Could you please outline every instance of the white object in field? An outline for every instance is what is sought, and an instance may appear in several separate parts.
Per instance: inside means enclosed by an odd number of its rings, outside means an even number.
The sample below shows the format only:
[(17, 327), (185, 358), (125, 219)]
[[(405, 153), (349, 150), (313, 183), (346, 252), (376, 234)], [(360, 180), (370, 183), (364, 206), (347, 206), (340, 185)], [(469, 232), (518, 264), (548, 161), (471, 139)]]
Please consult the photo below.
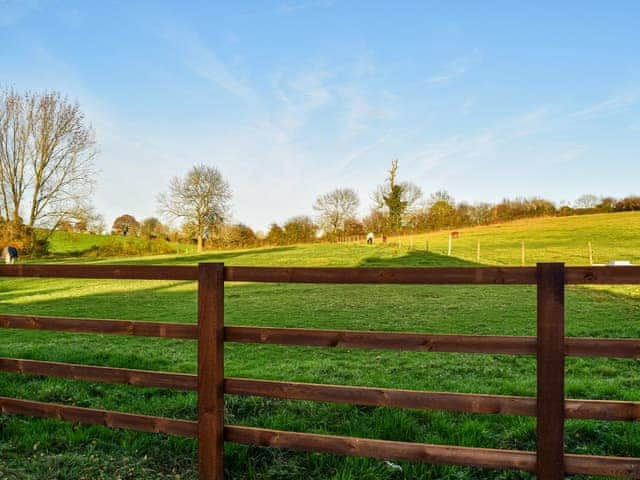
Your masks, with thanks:
[(390, 461), (385, 461), (385, 464), (390, 468), (397, 471), (403, 471), (402, 466), (401, 466)]
[(630, 266), (632, 265), (630, 261), (626, 260), (611, 260), (613, 261), (609, 261), (607, 265), (610, 266)]
[(367, 244), (373, 244), (374, 240), (374, 234), (373, 232), (369, 232), (366, 237)]

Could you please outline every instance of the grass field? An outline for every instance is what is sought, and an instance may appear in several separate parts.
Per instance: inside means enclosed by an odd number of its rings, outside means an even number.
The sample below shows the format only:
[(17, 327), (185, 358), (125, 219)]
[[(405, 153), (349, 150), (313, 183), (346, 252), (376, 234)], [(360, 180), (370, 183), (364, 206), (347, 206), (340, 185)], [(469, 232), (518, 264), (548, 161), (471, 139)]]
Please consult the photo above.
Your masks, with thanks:
[(139, 237), (108, 235), (99, 235), (83, 233), (55, 231), (49, 239), (49, 254), (60, 257), (95, 257), (101, 255), (111, 256), (123, 252), (133, 254), (145, 252), (168, 253), (183, 253), (194, 251), (195, 247), (162, 240), (149, 240)]
[[(535, 288), (518, 286), (453, 287), (449, 286), (360, 286), (227, 284), (225, 304), (226, 324), (241, 325), (365, 329), (422, 332), (533, 335), (535, 330)], [(464, 230), (453, 251), (464, 258), (442, 256), (447, 234), (429, 234), (431, 251), (405, 248), (357, 245), (307, 245), (191, 255), (101, 260), (97, 262), (192, 264), (202, 261), (222, 261), (230, 265), (369, 266), (401, 266), (468, 265), (475, 256), (475, 239), (480, 237), (487, 254), (482, 263), (517, 264), (520, 260), (520, 240), (523, 236), (536, 254), (530, 259), (586, 264), (579, 252), (592, 239), (598, 262), (614, 258), (638, 259), (639, 214), (616, 214), (533, 221)], [(228, 344), (226, 348), (226, 374), (232, 376), (443, 391), (535, 395), (535, 360), (529, 357), (399, 352)], [(73, 425), (57, 421), (2, 415), (0, 419), (0, 479), (195, 479), (195, 442), (188, 439)], [(227, 396), (226, 422), (262, 427), (408, 441), (531, 450), (535, 449), (534, 420), (530, 418), (374, 408)], [(0, 279), (0, 312), (183, 322), (195, 322), (196, 294), (193, 282), (165, 282), (29, 279)], [(0, 330), (0, 356), (195, 373), (196, 343), (189, 341)], [(380, 461), (244, 447), (228, 444), (225, 451), (227, 479), (506, 479), (531, 478), (523, 473), (401, 463), (401, 472)], [(0, 395), (182, 418), (196, 418), (195, 394), (7, 374), (0, 374)], [(573, 336), (640, 337), (640, 287), (571, 288), (567, 292), (567, 334)], [(566, 395), (575, 398), (640, 400), (640, 371), (636, 360), (568, 359)], [(640, 425), (620, 422), (567, 421), (567, 452), (640, 456)], [(466, 241), (474, 254), (461, 255)]]

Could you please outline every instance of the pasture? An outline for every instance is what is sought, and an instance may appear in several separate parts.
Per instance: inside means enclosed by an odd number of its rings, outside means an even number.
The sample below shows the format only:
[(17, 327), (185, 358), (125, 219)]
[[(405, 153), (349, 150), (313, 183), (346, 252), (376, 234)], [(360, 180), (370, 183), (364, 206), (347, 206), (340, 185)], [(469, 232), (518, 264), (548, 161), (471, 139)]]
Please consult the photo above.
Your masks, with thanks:
[[(535, 330), (535, 288), (519, 286), (363, 286), (226, 284), (225, 324), (269, 326), (483, 334), (533, 335)], [(565, 261), (570, 264), (586, 264), (585, 258), (573, 252), (593, 240), (598, 262), (615, 258), (638, 259), (638, 213), (537, 220), (463, 230), (452, 257), (442, 256), (446, 233), (429, 234), (431, 251), (383, 246), (316, 244), (190, 255), (110, 259), (95, 262), (153, 264), (192, 264), (205, 261), (222, 261), (229, 265), (320, 266), (466, 266), (475, 255), (475, 239), (481, 237), (487, 264), (518, 264), (521, 236), (533, 246), (530, 261)], [(226, 347), (226, 376), (457, 392), (535, 395), (535, 359), (528, 357), (376, 351), (230, 344)], [(195, 442), (187, 439), (74, 425), (60, 422), (5, 415), (0, 417), (0, 479), (93, 479), (194, 479)], [(408, 441), (533, 450), (535, 422), (532, 418), (401, 410), (227, 396), (227, 422), (280, 429)], [(151, 282), (90, 280), (0, 279), (0, 312), (195, 323), (196, 294), (193, 282)], [(192, 341), (1, 330), (0, 356), (194, 373), (196, 349)], [(229, 479), (425, 479), (529, 478), (528, 474), (403, 463), (393, 466), (381, 461), (225, 445)], [(0, 374), (0, 392), (6, 396), (182, 418), (196, 418), (195, 394), (7, 374)], [(568, 336), (640, 337), (640, 287), (572, 287), (567, 290), (566, 328)], [(567, 360), (566, 395), (572, 398), (640, 400), (640, 373), (636, 360), (580, 358)], [(567, 452), (640, 456), (640, 426), (631, 423), (570, 420), (566, 426)], [(454, 256), (465, 241), (470, 243), (472, 255)]]

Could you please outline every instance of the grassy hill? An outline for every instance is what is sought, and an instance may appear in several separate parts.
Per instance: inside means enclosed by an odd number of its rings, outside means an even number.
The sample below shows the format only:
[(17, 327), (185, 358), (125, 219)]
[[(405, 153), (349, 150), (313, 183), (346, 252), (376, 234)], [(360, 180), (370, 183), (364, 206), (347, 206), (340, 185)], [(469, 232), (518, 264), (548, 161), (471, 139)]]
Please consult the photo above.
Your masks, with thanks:
[[(521, 261), (521, 246), (524, 241), (527, 265), (545, 261), (561, 261), (568, 264), (581, 265), (589, 264), (588, 241), (592, 243), (593, 259), (594, 263), (605, 263), (614, 259), (625, 259), (640, 264), (640, 212), (626, 212), (622, 213), (528, 219), (501, 224), (462, 229), (458, 229), (460, 236), (452, 241), (452, 256), (476, 262), (477, 244), (480, 243), (480, 263), (503, 265), (519, 265)], [(433, 252), (446, 255), (448, 248), (448, 231), (395, 238), (389, 238), (390, 243), (400, 241), (404, 249), (412, 245), (419, 250), (428, 248)]]
[(143, 238), (108, 235), (99, 235), (73, 232), (55, 231), (49, 239), (49, 253), (54, 256), (69, 257), (97, 257), (119, 255), (137, 255), (153, 253), (185, 253), (193, 250), (193, 247), (163, 240), (148, 240)]
[[(369, 286), (226, 284), (225, 319), (228, 325), (361, 329), (447, 333), (531, 335), (535, 332), (535, 288), (524, 286)], [(223, 261), (229, 265), (387, 266), (472, 265), (477, 237), (487, 245), (483, 263), (518, 264), (522, 237), (532, 249), (531, 260), (567, 260), (571, 263), (587, 263), (579, 254), (580, 245), (592, 239), (597, 261), (619, 258), (633, 259), (639, 214), (618, 214), (538, 220), (509, 224), (463, 230), (452, 257), (445, 256), (446, 233), (429, 234), (430, 252), (417, 248), (422, 235), (414, 238), (414, 249), (392, 245), (319, 244), (182, 255), (83, 260), (102, 263), (193, 264), (202, 261)], [(441, 391), (535, 395), (535, 358), (524, 356), (453, 354), (229, 344), (225, 346), (225, 374), (230, 376)], [(195, 479), (195, 443), (188, 439), (73, 425), (56, 421), (0, 415), (0, 479)], [(531, 450), (535, 448), (535, 422), (532, 418), (376, 408), (227, 396), (226, 422), (251, 426), (419, 442)], [(0, 279), (0, 313), (10, 313), (185, 322), (196, 322), (196, 289), (193, 282), (121, 281), (41, 279)], [(323, 479), (531, 479), (523, 473), (401, 463), (401, 473), (381, 461), (244, 447), (228, 443), (225, 453), (227, 478), (276, 480)], [(0, 329), (0, 356), (195, 373), (196, 351), (193, 341), (64, 334)], [(0, 374), (0, 395), (189, 419), (196, 418), (196, 398), (190, 393), (5, 374)], [(633, 287), (598, 288), (570, 287), (567, 292), (567, 334), (571, 336), (640, 337), (640, 289)], [(640, 400), (640, 371), (635, 360), (571, 358), (567, 360), (566, 394), (572, 398)], [(567, 421), (566, 445), (569, 452), (640, 457), (640, 423), (573, 421)], [(474, 253), (463, 255), (466, 244)]]

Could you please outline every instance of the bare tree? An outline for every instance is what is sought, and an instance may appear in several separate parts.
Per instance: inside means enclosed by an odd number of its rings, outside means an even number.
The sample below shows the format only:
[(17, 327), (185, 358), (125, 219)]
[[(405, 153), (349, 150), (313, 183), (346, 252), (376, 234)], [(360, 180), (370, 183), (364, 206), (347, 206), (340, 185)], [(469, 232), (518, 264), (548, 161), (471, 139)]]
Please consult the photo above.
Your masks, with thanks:
[(312, 208), (317, 211), (319, 215), (319, 225), (328, 233), (334, 233), (337, 231), (343, 231), (348, 220), (356, 216), (357, 211), (360, 202), (356, 191), (350, 188), (338, 188), (317, 198)]
[(598, 196), (591, 194), (584, 194), (576, 199), (573, 204), (574, 208), (581, 209), (585, 209), (594, 208), (600, 203), (600, 199)]
[(192, 168), (184, 178), (176, 177), (171, 179), (168, 191), (159, 195), (158, 202), (161, 213), (171, 220), (182, 220), (184, 224), (190, 224), (195, 230), (198, 252), (202, 251), (203, 239), (207, 234), (211, 235), (214, 228), (218, 227), (225, 221), (229, 211), (229, 204), (231, 197), (231, 188), (217, 168), (204, 165), (197, 165)]
[(0, 215), (16, 225), (25, 225), (31, 231), (36, 227), (52, 231), (63, 221), (73, 218), (74, 213), (86, 208), (86, 201), (94, 186), (93, 160), (96, 155), (94, 130), (87, 123), (78, 103), (72, 103), (55, 91), (38, 94), (25, 93), (20, 94), (12, 90), (5, 90), (0, 93)]

